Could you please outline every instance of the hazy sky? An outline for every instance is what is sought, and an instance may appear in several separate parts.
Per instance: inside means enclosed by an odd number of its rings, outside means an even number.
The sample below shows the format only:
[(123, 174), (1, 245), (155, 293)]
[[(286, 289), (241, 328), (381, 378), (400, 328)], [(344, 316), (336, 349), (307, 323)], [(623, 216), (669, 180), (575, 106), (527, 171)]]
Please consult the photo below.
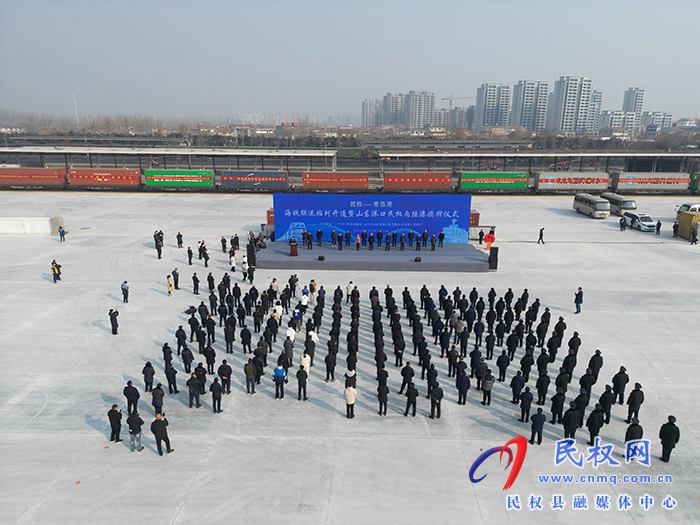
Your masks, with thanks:
[[(603, 109), (621, 109), (623, 91), (632, 85), (646, 88), (644, 110), (671, 111), (676, 117), (700, 115), (700, 41), (697, 31), (700, 9), (699, 1), (484, 0), (476, 1), (259, 0), (255, 1), (175, 0), (0, 0), (0, 108), (55, 114), (73, 114), (72, 94), (76, 95), (81, 115), (141, 113), (163, 117), (214, 116), (233, 111), (319, 112), (325, 115), (359, 114), (362, 99), (379, 98), (388, 91), (428, 90), (440, 97), (473, 96), (481, 82), (514, 83), (522, 79), (554, 81), (563, 75), (593, 77), (595, 89), (604, 90)], [(470, 105), (474, 100), (459, 100), (459, 105)]]

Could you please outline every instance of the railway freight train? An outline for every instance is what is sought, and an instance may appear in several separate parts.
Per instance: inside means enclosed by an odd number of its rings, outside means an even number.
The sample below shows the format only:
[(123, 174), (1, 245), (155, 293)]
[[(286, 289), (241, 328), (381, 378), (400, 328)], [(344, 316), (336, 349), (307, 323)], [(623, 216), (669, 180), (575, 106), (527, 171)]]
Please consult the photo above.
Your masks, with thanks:
[(367, 172), (311, 171), (300, 173), (281, 171), (124, 169), (83, 168), (75, 169), (0, 167), (0, 189), (111, 190), (156, 191), (259, 192), (263, 193), (292, 191), (321, 192), (390, 192), (441, 193), (456, 192), (494, 194), (544, 194), (612, 191), (631, 194), (694, 194), (699, 192), (700, 173), (670, 172), (595, 172), (591, 171), (517, 172), (487, 171), (465, 172), (436, 171), (428, 172), (393, 172), (373, 173)]

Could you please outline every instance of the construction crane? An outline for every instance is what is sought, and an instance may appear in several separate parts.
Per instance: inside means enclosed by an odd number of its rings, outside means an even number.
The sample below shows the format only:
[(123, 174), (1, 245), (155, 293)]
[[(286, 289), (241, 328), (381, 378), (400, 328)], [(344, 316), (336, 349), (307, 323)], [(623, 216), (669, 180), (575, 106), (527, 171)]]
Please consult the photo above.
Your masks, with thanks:
[(477, 98), (475, 96), (465, 97), (454, 97), (451, 93), (450, 96), (445, 98), (440, 99), (443, 100), (449, 100), (449, 107), (450, 115), (453, 107), (453, 100), (468, 99), (473, 99)]

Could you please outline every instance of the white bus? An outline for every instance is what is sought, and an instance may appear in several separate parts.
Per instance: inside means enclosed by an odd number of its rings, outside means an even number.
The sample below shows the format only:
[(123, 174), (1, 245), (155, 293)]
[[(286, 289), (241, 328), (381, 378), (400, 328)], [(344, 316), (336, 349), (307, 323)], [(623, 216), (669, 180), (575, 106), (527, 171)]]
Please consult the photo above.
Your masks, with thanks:
[(575, 195), (573, 206), (577, 213), (583, 213), (588, 215), (593, 218), (607, 218), (610, 213), (610, 202), (604, 199), (585, 193), (580, 193)]
[(636, 201), (632, 198), (622, 196), (611, 192), (601, 194), (601, 198), (602, 198), (610, 202), (610, 209), (611, 213), (621, 216), (626, 212), (631, 212), (637, 209)]

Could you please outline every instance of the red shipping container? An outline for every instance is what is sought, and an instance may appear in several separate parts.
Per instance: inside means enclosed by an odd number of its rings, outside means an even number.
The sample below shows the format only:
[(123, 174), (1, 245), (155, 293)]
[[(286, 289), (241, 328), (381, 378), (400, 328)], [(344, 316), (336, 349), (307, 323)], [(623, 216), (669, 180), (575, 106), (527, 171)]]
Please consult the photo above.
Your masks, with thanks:
[(66, 184), (66, 169), (42, 168), (0, 168), (0, 186), (56, 186)]
[(451, 173), (428, 172), (416, 173), (396, 172), (384, 173), (384, 185), (385, 189), (428, 190), (443, 190), (451, 188), (452, 178)]
[(478, 211), (472, 210), (470, 212), (470, 227), (478, 227), (479, 225), (480, 219), (480, 215)]
[(70, 169), (68, 172), (70, 186), (110, 187), (135, 187), (140, 185), (141, 181), (141, 174), (139, 169), (94, 169), (88, 168), (86, 169)]
[(303, 187), (307, 189), (368, 189), (369, 180), (368, 173), (332, 172), (303, 172)]
[(267, 210), (267, 225), (274, 225), (274, 208), (271, 208)]

